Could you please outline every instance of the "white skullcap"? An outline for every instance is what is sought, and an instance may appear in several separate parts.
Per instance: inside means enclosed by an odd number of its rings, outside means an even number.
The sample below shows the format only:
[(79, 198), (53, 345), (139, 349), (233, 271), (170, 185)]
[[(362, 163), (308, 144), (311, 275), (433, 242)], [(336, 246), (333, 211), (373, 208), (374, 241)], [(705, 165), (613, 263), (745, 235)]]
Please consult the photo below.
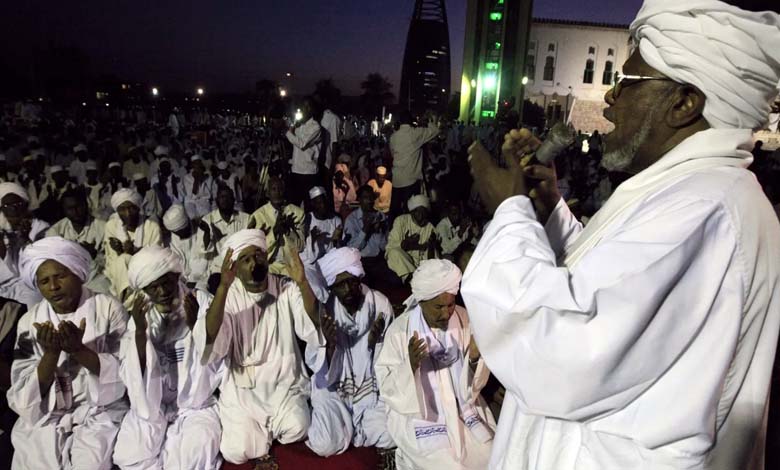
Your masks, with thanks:
[(24, 156), (23, 158), (23, 162), (33, 161), (36, 158), (31, 154)]
[(88, 171), (97, 171), (97, 167), (96, 163), (92, 161), (88, 161), (85, 165), (85, 169)]
[(361, 260), (361, 256), (360, 251), (355, 248), (347, 247), (341, 247), (343, 248), (333, 249), (326, 254), (317, 262), (321, 272), (329, 287), (333, 285), (338, 275), (342, 273), (347, 272), (357, 277), (363, 277), (365, 273)]
[(175, 232), (183, 229), (189, 225), (189, 220), (183, 205), (179, 204), (173, 204), (165, 213), (163, 217), (163, 223), (166, 229), (172, 232)]
[(130, 202), (139, 208), (141, 207), (143, 199), (137, 191), (130, 189), (123, 188), (115, 192), (112, 196), (110, 201), (113, 209), (115, 212), (124, 202)]
[(767, 123), (772, 101), (777, 96), (780, 71), (780, 15), (772, 12), (752, 12), (715, 0), (646, 0), (630, 28), (631, 33), (637, 43), (643, 59), (652, 67), (677, 82), (696, 86), (706, 97), (703, 115), (712, 128), (760, 129)]
[(258, 247), (264, 251), (267, 251), (267, 244), (265, 235), (263, 231), (256, 229), (245, 229), (237, 232), (225, 239), (224, 246), (221, 255), (223, 259), (229, 249), (233, 250), (232, 260), (236, 260), (244, 249), (251, 246)]
[(383, 176), (387, 174), (387, 170), (384, 166), (380, 166), (376, 168), (376, 173), (377, 175), (381, 175)]
[(146, 178), (146, 175), (142, 173), (138, 172), (134, 173), (133, 172), (132, 179), (134, 181), (138, 181)]
[(119, 167), (120, 167), (120, 164), (117, 162), (111, 162), (108, 164), (108, 168)]
[(149, 246), (143, 248), (132, 256), (127, 268), (128, 278), (128, 282), (131, 288), (136, 289), (142, 289), (154, 282), (164, 275), (171, 272), (181, 273), (184, 271), (182, 258), (170, 249), (158, 246)]
[(167, 147), (160, 145), (158, 145), (154, 150), (154, 152), (153, 152), (155, 156), (168, 155), (169, 152)]
[(313, 200), (314, 199), (319, 196), (322, 196), (326, 194), (325, 189), (319, 186), (314, 186), (316, 187), (312, 187), (309, 191), (309, 198)]
[(202, 159), (201, 155), (199, 154), (195, 154), (191, 156), (190, 159), (191, 162), (197, 161), (201, 161)]
[(82, 152), (86, 152), (87, 150), (87, 146), (83, 144), (77, 144), (73, 149), (74, 153)]
[(54, 260), (67, 268), (84, 283), (88, 276), (92, 259), (87, 251), (77, 243), (55, 235), (55, 237), (46, 237), (24, 248), (20, 255), (20, 274), (24, 283), (32, 289), (37, 289), (36, 274), (39, 267), (47, 260)]
[(229, 167), (228, 166), (227, 162), (221, 161), (217, 163), (216, 167), (220, 170), (225, 170)]
[(14, 194), (20, 197), (25, 201), (29, 202), (29, 196), (26, 190), (22, 186), (17, 183), (11, 182), (4, 182), (0, 184), (0, 203), (4, 197), (9, 194)]
[(407, 206), (410, 212), (414, 210), (419, 207), (424, 207), (430, 210), (430, 202), (428, 197), (424, 195), (416, 195), (411, 197), (408, 201)]
[(421, 262), (418, 268), (414, 271), (410, 285), (412, 292), (412, 298), (418, 303), (432, 299), (444, 293), (449, 293), (455, 295), (458, 293), (462, 275), (460, 269), (450, 261), (445, 259), (432, 259)]
[(64, 168), (60, 165), (53, 165), (49, 167), (49, 174), (52, 174), (64, 171)]

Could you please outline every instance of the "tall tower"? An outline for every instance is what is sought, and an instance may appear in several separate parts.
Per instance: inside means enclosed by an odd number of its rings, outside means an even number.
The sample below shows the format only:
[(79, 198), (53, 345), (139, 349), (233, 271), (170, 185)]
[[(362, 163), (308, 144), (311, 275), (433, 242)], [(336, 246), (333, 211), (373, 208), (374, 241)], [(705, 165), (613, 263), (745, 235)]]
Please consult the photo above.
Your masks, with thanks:
[(413, 14), (408, 33), (401, 78), (399, 105), (403, 108), (408, 108), (414, 113), (422, 113), (429, 109), (439, 112), (445, 112), (449, 100), (451, 79), (449, 32), (444, 0), (416, 0)]
[(478, 122), (495, 119), (502, 111), (515, 110), (522, 113), (522, 105), (528, 80), (526, 76), (526, 65), (533, 0), (468, 0), (464, 52), (463, 74), (461, 85), (461, 105), (460, 120)]

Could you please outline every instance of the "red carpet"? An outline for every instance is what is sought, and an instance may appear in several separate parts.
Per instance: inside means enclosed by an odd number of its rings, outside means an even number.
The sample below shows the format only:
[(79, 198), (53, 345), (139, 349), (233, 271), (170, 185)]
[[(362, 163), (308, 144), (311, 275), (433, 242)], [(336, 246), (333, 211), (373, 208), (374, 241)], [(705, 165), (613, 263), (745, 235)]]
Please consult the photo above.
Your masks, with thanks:
[[(371, 470), (376, 468), (378, 462), (375, 448), (351, 448), (343, 454), (327, 458), (320, 457), (311, 452), (302, 442), (288, 445), (275, 445), (272, 449), (272, 454), (276, 456), (280, 470)], [(236, 465), (225, 463), (222, 470), (252, 470), (251, 464)]]

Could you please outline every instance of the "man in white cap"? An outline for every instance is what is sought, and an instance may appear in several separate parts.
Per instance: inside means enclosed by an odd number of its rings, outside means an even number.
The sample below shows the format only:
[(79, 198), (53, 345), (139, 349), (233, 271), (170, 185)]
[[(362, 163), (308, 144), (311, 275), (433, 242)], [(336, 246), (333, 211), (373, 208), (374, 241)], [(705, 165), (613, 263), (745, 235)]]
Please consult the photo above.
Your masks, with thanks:
[(387, 178), (387, 169), (383, 166), (376, 167), (376, 178), (369, 180), (367, 184), (373, 189), (377, 196), (376, 198), (375, 205), (376, 210), (386, 214), (389, 212), (392, 198), (392, 183)]
[(65, 192), (60, 198), (61, 210), (64, 217), (48, 229), (46, 233), (47, 237), (58, 236), (80, 244), (91, 256), (90, 272), (85, 285), (94, 292), (106, 294), (110, 293), (110, 283), (104, 274), (105, 262), (104, 245), (105, 221), (91, 216), (88, 205), (87, 197), (83, 187), (75, 187)]
[(12, 386), (8, 393), (9, 405), (20, 417), (13, 429), (12, 438), (15, 450), (12, 470), (81, 469), (111, 469), (113, 449), (120, 423), (127, 409), (124, 387), (120, 379), (120, 339), (126, 330), (128, 315), (123, 307), (114, 297), (93, 293), (83, 286), (90, 271), (91, 257), (79, 244), (57, 237), (47, 237), (27, 247), (21, 255), (21, 277), (30, 288), (38, 290), (44, 299), (29, 310), (19, 321), (15, 356), (12, 368)]
[[(751, 163), (752, 132), (764, 126), (780, 80), (780, 17), (776, 1), (771, 11), (752, 11), (715, 0), (690, 1), (646, 0), (630, 30), (638, 49), (629, 58), (614, 88), (607, 94), (605, 115), (616, 127), (606, 138), (602, 166), (631, 173), (583, 230), (557, 192), (554, 171), (542, 166), (521, 167), (518, 156), (540, 145), (525, 131), (511, 131), (504, 144), (508, 170), (497, 168), (479, 144), (470, 149), (475, 182), (486, 205), (495, 214), (470, 261), (462, 292), (472, 315), (473, 332), (491, 370), (507, 389), (490, 468), (495, 469), (762, 469), (769, 392), (780, 321), (780, 225), (754, 176), (745, 168)], [(538, 221), (531, 203), (524, 173), (537, 182), (537, 205), (550, 217)]]
[[(223, 432), (220, 452), (228, 462), (239, 464), (252, 460), (271, 469), (273, 464), (269, 451), (272, 441), (277, 440), (284, 444), (304, 439), (310, 423), (308, 400), (310, 386), (296, 338), (315, 346), (323, 346), (318, 331), (319, 323), (317, 301), (306, 279), (303, 266), (295, 249), (289, 243), (285, 248), (291, 281), (268, 273), (267, 246), (265, 236), (261, 230), (249, 229), (237, 232), (225, 241), (225, 250), (220, 282), (207, 315), (198, 319), (194, 333), (200, 349), (207, 351), (202, 360), (206, 363), (227, 358), (229, 369), (220, 388), (219, 409)], [(324, 347), (320, 347), (313, 365), (319, 365), (325, 356)]]
[(38, 194), (38, 199), (37, 206), (39, 215), (50, 223), (56, 222), (61, 214), (59, 208), (59, 197), (66, 191), (74, 186), (70, 179), (67, 171), (61, 165), (53, 165), (48, 168), (48, 177), (47, 182)]
[(162, 244), (160, 227), (156, 222), (145, 218), (141, 212), (141, 197), (136, 191), (129, 189), (120, 189), (111, 198), (111, 204), (115, 213), (111, 215), (105, 227), (104, 250), (106, 257), (106, 264), (105, 275), (111, 281), (111, 293), (123, 300), (127, 300), (128, 292), (127, 265), (134, 254), (143, 247)]
[(130, 400), (130, 409), (122, 422), (113, 456), (115, 464), (122, 469), (156, 468), (175, 469), (220, 469), (222, 461), (219, 455), (221, 428), (214, 394), (225, 373), (224, 360), (205, 364), (200, 361), (204, 354), (192, 333), (197, 317), (204, 317), (211, 302), (211, 294), (198, 290), (190, 290), (186, 285), (183, 262), (179, 255), (167, 248), (151, 246), (142, 249), (133, 256), (128, 267), (129, 284), (136, 294), (127, 333), (123, 338), (121, 347), (122, 365), (120, 372)]
[(126, 160), (122, 166), (122, 176), (127, 179), (131, 179), (135, 173), (145, 174), (149, 174), (150, 170), (150, 166), (146, 159), (146, 151), (143, 146), (137, 146), (129, 149), (129, 159)]
[(82, 185), (86, 182), (87, 178), (86, 174), (87, 172), (87, 165), (91, 162), (88, 158), (88, 150), (86, 144), (80, 143), (73, 148), (75, 159), (70, 163), (69, 170), (69, 175), (77, 184)]
[(423, 260), (437, 258), (438, 249), (438, 242), (434, 228), (429, 219), (430, 213), (430, 201), (425, 195), (417, 195), (410, 198), (407, 204), (410, 213), (396, 217), (389, 235), (385, 255), (388, 266), (403, 282), (408, 282), (412, 274)]
[(181, 258), (183, 265), (182, 275), (190, 287), (198, 286), (205, 287), (209, 272), (209, 261), (206, 257), (202, 237), (195, 232), (183, 206), (179, 204), (173, 204), (163, 216), (163, 225), (170, 233), (170, 249)]
[[(383, 294), (364, 285), (361, 280), (365, 273), (362, 267), (360, 253), (357, 249), (344, 247), (332, 250), (319, 260), (318, 264), (329, 290), (322, 322), (322, 329), (327, 341), (327, 361), (316, 370), (312, 382), (312, 424), (308, 432), (307, 445), (317, 454), (326, 457), (344, 452), (351, 444), (357, 447), (377, 447), (384, 460), (392, 459), (394, 444), (387, 431), (385, 405), (379, 398), (379, 391), (374, 370), (374, 366), (382, 348), (385, 334), (393, 319), (393, 306)], [(392, 468), (383, 464), (383, 468)]]
[(137, 173), (132, 176), (133, 187), (142, 197), (141, 211), (144, 216), (152, 220), (159, 221), (162, 214), (162, 207), (155, 191), (152, 187), (146, 174)]
[(303, 230), (305, 237), (305, 245), (300, 257), (304, 263), (313, 264), (332, 248), (340, 246), (343, 233), (343, 224), (341, 218), (334, 214), (332, 208), (328, 207), (325, 188), (317, 186), (308, 190), (311, 212), (307, 212), (304, 218)]
[(183, 176), (181, 184), (182, 189), (181, 193), (184, 205), (189, 217), (196, 220), (201, 218), (213, 210), (214, 198), (214, 181), (211, 176), (207, 175), (200, 155), (193, 155), (190, 160), (191, 171)]
[(426, 260), (415, 270), (411, 283), (412, 295), (406, 302), (406, 311), (390, 325), (375, 368), (381, 397), (388, 408), (388, 429), (397, 446), (396, 465), (399, 470), (428, 469), (486, 469), (490, 457), (495, 420), (480, 393), (490, 375), (471, 334), (468, 315), (465, 309), (455, 304), (461, 278), (461, 271), (449, 260)]
[(85, 166), (86, 170), (86, 179), (82, 186), (85, 190), (87, 197), (91, 216), (102, 219), (106, 219), (111, 214), (106, 214), (101, 204), (101, 200), (103, 191), (103, 183), (99, 179), (99, 175), (96, 163), (89, 160)]

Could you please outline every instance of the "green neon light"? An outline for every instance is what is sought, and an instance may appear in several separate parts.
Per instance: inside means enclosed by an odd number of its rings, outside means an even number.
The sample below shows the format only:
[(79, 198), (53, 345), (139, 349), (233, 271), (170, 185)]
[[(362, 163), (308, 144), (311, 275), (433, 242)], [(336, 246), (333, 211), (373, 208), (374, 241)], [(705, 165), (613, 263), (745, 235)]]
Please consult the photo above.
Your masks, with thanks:
[(496, 62), (489, 62), (485, 64), (486, 71), (487, 70), (498, 70), (499, 66), (500, 65)]
[(491, 12), (489, 16), (490, 20), (493, 21), (501, 21), (503, 16), (502, 13), (498, 12)]
[(501, 49), (502, 44), (499, 42), (495, 42), (494, 45), (495, 49), (497, 50)]
[(481, 112), (481, 116), (484, 117), (495, 117), (495, 112), (493, 111), (488, 111), (486, 110)]
[(503, 5), (504, 4), (504, 0), (498, 0), (498, 2), (496, 2), (500, 5)]
[(495, 74), (486, 74), (483, 78), (483, 82), (482, 82), (484, 91), (485, 90), (494, 90), (497, 84), (497, 79)]

